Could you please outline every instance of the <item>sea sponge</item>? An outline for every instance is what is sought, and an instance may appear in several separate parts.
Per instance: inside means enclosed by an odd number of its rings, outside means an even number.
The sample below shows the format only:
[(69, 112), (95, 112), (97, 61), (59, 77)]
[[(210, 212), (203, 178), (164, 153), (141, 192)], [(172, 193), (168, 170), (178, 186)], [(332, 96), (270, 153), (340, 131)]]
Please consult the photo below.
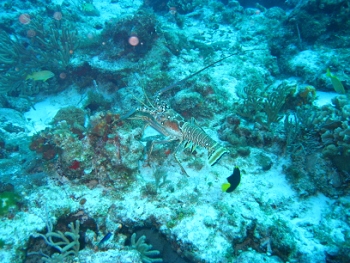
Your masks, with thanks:
[(194, 110), (198, 105), (202, 103), (203, 99), (201, 95), (199, 93), (195, 92), (190, 92), (187, 90), (181, 90), (175, 95), (174, 100), (174, 105), (178, 111), (182, 112), (183, 111)]
[(0, 194), (0, 216), (3, 216), (9, 213), (11, 209), (16, 209), (17, 207), (17, 202), (19, 201), (19, 197), (15, 192), (11, 191), (6, 191), (1, 193)]
[(53, 120), (53, 123), (56, 124), (64, 120), (72, 127), (77, 126), (77, 125), (83, 127), (85, 122), (85, 113), (82, 109), (74, 107), (75, 106), (70, 106), (61, 109), (58, 111)]
[(343, 106), (342, 110), (343, 118), (345, 118), (345, 119), (350, 117), (350, 104)]

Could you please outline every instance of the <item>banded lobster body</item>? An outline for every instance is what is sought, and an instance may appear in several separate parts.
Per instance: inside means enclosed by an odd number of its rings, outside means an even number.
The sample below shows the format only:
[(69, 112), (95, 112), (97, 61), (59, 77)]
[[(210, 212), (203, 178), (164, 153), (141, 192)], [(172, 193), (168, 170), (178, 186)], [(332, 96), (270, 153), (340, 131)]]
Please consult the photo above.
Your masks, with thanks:
[(159, 97), (164, 93), (183, 83), (203, 71), (226, 59), (239, 54), (237, 53), (231, 54), (218, 60), (190, 75), (185, 78), (162, 89), (157, 92), (154, 97), (156, 100), (156, 106), (153, 105), (145, 93), (146, 100), (149, 105), (148, 105), (136, 98), (143, 106), (135, 110), (132, 110), (125, 115), (125, 118), (141, 120), (145, 121), (147, 126), (148, 125), (167, 137), (166, 140), (158, 141), (153, 141), (151, 147), (149, 155), (151, 154), (154, 143), (164, 143), (174, 141), (180, 141), (174, 152), (174, 156), (184, 173), (187, 174), (177, 157), (176, 153), (181, 145), (185, 142), (185, 147), (190, 147), (192, 152), (193, 152), (196, 146), (202, 146), (208, 150), (208, 156), (209, 164), (211, 165), (215, 164), (222, 155), (229, 152), (227, 149), (221, 146), (214, 140), (208, 136), (202, 128), (196, 125), (192, 117), (191, 122), (186, 122), (183, 117), (168, 107), (164, 104), (159, 103)]
[(187, 174), (177, 157), (176, 153), (181, 145), (185, 142), (185, 147), (190, 147), (192, 152), (193, 152), (196, 146), (201, 146), (207, 149), (209, 164), (212, 165), (224, 154), (230, 152), (225, 148), (223, 147), (205, 133), (203, 129), (195, 124), (193, 117), (191, 122), (186, 122), (182, 116), (173, 110), (168, 108), (164, 105), (156, 107), (142, 107), (137, 109), (137, 110), (130, 119), (144, 120), (146, 124), (152, 127), (166, 137), (166, 140), (158, 141), (153, 141), (151, 146), (150, 153), (152, 152), (154, 143), (164, 143), (174, 141), (180, 141), (174, 152), (174, 157), (179, 164), (183, 172)]

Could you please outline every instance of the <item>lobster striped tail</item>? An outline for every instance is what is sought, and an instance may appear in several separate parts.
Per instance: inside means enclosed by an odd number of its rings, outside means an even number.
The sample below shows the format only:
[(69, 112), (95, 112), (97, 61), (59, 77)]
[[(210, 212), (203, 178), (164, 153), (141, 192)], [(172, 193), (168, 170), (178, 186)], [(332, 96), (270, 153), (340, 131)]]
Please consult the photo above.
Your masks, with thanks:
[(216, 141), (211, 138), (205, 133), (203, 129), (191, 123), (186, 122), (182, 127), (183, 137), (184, 135), (184, 140), (186, 140), (191, 143), (191, 146), (192, 150), (195, 145), (200, 145), (204, 147), (208, 150), (209, 162), (210, 165), (214, 165), (220, 158), (224, 153), (229, 153), (229, 151), (225, 148), (219, 145)]
[(211, 166), (215, 164), (220, 158), (223, 154), (228, 153), (230, 152), (225, 148), (216, 143), (214, 146), (209, 149), (208, 150), (209, 160), (208, 158), (209, 163)]

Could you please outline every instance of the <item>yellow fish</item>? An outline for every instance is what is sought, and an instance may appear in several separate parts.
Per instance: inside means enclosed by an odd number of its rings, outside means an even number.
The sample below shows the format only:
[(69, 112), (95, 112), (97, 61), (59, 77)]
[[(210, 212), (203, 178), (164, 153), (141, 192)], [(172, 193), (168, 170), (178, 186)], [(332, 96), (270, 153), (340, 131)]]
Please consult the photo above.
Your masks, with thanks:
[(31, 74), (28, 74), (26, 78), (26, 80), (28, 79), (32, 79), (36, 81), (41, 80), (45, 82), (48, 79), (52, 78), (54, 75), (54, 73), (50, 71), (46, 70), (42, 70), (42, 71), (35, 72)]
[(327, 69), (326, 76), (330, 78), (334, 89), (337, 93), (344, 94), (346, 93), (343, 85), (339, 79), (333, 74), (330, 71), (328, 67)]

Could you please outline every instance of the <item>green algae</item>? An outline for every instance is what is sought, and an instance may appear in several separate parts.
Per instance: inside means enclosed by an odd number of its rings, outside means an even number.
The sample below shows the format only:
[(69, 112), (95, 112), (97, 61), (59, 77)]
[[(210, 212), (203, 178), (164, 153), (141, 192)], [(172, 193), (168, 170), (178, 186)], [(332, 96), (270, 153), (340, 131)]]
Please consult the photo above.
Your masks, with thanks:
[(13, 209), (17, 208), (17, 203), (19, 200), (19, 196), (15, 193), (11, 191), (7, 191), (0, 193), (0, 216), (5, 216), (13, 207)]

